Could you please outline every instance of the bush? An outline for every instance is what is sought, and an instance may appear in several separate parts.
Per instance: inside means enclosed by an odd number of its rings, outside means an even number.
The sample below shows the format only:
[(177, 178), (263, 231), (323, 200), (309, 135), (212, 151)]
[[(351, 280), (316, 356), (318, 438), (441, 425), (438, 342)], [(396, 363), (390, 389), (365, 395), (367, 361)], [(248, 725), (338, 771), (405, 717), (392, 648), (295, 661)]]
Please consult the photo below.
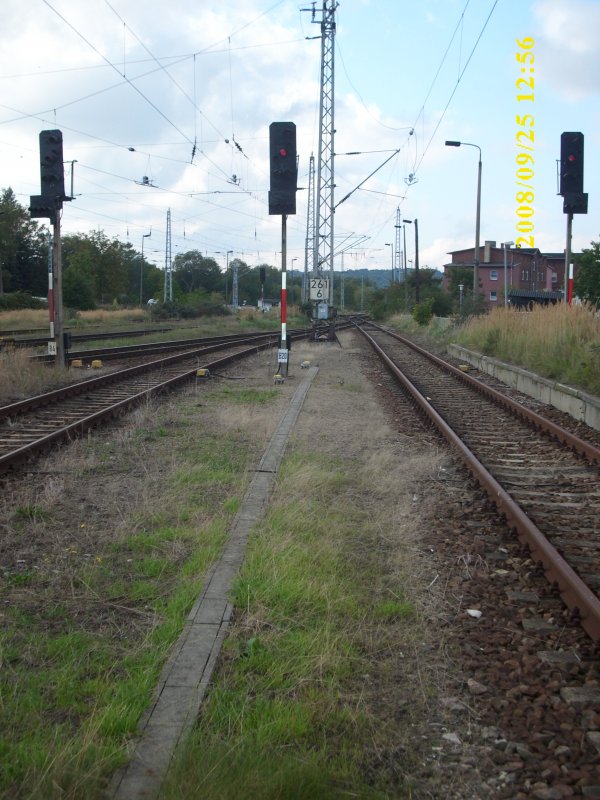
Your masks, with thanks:
[(48, 308), (48, 302), (44, 299), (36, 298), (25, 292), (8, 293), (0, 294), (0, 311), (9, 311), (25, 309), (44, 309)]
[(415, 305), (412, 312), (413, 317), (420, 326), (427, 326), (433, 317), (433, 305), (434, 299), (430, 298), (426, 301)]
[(208, 299), (189, 304), (185, 304), (174, 302), (169, 302), (150, 306), (152, 319), (156, 320), (175, 319), (190, 319), (209, 316), (224, 316), (229, 314), (229, 312), (222, 303), (216, 302)]

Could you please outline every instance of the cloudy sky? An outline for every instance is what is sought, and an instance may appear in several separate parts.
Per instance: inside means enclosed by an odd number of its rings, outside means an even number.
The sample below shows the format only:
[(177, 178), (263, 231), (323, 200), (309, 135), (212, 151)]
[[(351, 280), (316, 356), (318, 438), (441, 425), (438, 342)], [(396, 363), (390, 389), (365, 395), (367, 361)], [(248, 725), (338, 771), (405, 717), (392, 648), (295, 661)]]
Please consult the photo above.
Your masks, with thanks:
[[(310, 154), (318, 159), (320, 51), (321, 0), (313, 23), (310, 0), (169, 0), (28, 0), (2, 0), (0, 11), (0, 188), (12, 187), (23, 206), (39, 191), (39, 131), (57, 128), (63, 131), (68, 193), (73, 162), (73, 202), (65, 204), (61, 227), (68, 233), (101, 230), (140, 249), (145, 233), (145, 255), (159, 266), (164, 264), (167, 209), (171, 211), (172, 255), (196, 248), (225, 264), (227, 250), (252, 265), (266, 262), (280, 267), (280, 218), (268, 215), (268, 131), (271, 121), (292, 120), (298, 128), (299, 186), (306, 188)], [(574, 217), (573, 246), (577, 250), (600, 238), (599, 204), (600, 174), (600, 1), (589, 0), (340, 0), (336, 14), (335, 61), (335, 160), (336, 202), (352, 192), (335, 214), (335, 241), (345, 242), (344, 269), (390, 267), (397, 218), (418, 219), (421, 266), (441, 267), (451, 251), (474, 243), (478, 149), (444, 147), (446, 138), (480, 146), (483, 164), (481, 240), (511, 241), (529, 235), (543, 252), (565, 249), (565, 218), (557, 192), (556, 167), (562, 130), (584, 132), (589, 215)], [(307, 191), (298, 192), (297, 215), (288, 221), (288, 268), (304, 268)], [(414, 259), (414, 226), (406, 225), (407, 257)], [(525, 166), (534, 172), (517, 174), (517, 155), (533, 155)], [(533, 231), (516, 231), (518, 221), (531, 220)], [(516, 216), (519, 205), (531, 208), (533, 216)], [(388, 163), (353, 191), (390, 156)], [(531, 115), (520, 127), (515, 117)], [(534, 100), (516, 100), (533, 92)]]

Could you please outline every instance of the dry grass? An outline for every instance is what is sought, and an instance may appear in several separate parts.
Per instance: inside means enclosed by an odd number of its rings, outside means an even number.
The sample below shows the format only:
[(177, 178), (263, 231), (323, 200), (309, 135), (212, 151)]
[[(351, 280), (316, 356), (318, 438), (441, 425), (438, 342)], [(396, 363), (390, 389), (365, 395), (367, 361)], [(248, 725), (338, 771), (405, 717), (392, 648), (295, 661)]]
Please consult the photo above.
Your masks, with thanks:
[(16, 330), (49, 327), (49, 313), (47, 309), (40, 309), (36, 310), (30, 309), (25, 310), (5, 311), (0, 311), (0, 330)]
[(66, 383), (73, 382), (73, 376), (65, 369), (50, 368), (42, 363), (32, 362), (30, 358), (31, 351), (19, 348), (0, 353), (0, 374), (2, 378), (0, 385), (0, 405), (6, 405), (13, 402), (48, 391)]
[(500, 359), (532, 370), (545, 377), (573, 385), (594, 393), (600, 393), (600, 318), (594, 307), (587, 304), (569, 306), (563, 303), (552, 306), (537, 306), (527, 312), (504, 307), (495, 309), (487, 315), (472, 318), (464, 325), (452, 332), (452, 340), (463, 345)]
[(83, 325), (111, 325), (129, 323), (147, 323), (150, 319), (150, 314), (147, 310), (138, 308), (130, 309), (110, 309), (112, 310), (101, 309), (89, 311), (79, 311), (73, 323)]

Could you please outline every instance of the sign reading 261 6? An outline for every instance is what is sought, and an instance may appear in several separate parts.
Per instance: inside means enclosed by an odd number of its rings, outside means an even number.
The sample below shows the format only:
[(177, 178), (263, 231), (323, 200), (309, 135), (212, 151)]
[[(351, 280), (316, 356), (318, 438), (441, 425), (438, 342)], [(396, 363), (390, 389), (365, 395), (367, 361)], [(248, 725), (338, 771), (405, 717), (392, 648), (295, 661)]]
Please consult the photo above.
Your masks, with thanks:
[(329, 291), (329, 280), (325, 278), (310, 278), (310, 289), (309, 296), (311, 301), (320, 301), (328, 299)]

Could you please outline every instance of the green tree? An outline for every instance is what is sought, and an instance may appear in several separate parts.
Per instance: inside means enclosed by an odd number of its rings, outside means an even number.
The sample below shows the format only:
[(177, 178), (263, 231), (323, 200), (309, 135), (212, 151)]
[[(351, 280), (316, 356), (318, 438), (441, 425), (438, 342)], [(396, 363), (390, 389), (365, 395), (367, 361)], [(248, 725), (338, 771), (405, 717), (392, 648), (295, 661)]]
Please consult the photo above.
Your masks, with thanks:
[(27, 292), (35, 296), (46, 296), (48, 288), (47, 267), (47, 241), (44, 232), (38, 223), (30, 219), (28, 210), (19, 204), (11, 187), (0, 192), (0, 292)]
[(583, 249), (582, 253), (573, 260), (576, 266), (574, 281), (574, 292), (576, 296), (593, 304), (598, 307), (600, 304), (600, 242), (591, 241), (591, 248)]
[(84, 276), (93, 283), (95, 303), (106, 304), (128, 295), (129, 283), (128, 266), (124, 259), (123, 246), (117, 239), (109, 240), (103, 232), (93, 232), (87, 235), (76, 234), (62, 237), (64, 279), (71, 268), (76, 268), (80, 277)]
[(201, 289), (207, 294), (214, 292), (223, 292), (223, 278), (218, 264), (215, 259), (203, 256), (199, 250), (192, 250), (184, 253), (177, 254), (173, 260), (173, 279), (174, 289), (179, 290), (183, 294), (188, 294)]
[(63, 303), (69, 308), (80, 310), (91, 310), (96, 307), (95, 298), (95, 290), (93, 276), (76, 266), (72, 266), (65, 273), (63, 277)]

